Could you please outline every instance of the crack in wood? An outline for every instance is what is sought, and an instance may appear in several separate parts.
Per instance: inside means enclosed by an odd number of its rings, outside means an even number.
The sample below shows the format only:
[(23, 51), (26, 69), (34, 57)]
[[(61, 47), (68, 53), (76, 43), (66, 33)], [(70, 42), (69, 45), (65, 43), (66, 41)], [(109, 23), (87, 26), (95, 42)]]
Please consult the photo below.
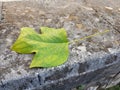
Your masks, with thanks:
[(39, 84), (41, 85), (41, 77), (38, 73), (37, 77), (38, 77)]
[(106, 22), (112, 26), (113, 26), (113, 29), (119, 33), (120, 33), (120, 31), (117, 29), (119, 28), (117, 28), (110, 22), (104, 17), (103, 18)]
[(110, 21), (109, 23), (109, 19), (108, 21), (106, 17), (105, 19), (105, 16), (103, 14), (99, 13), (99, 11), (93, 7), (94, 12), (95, 11), (98, 16), (100, 16), (101, 15), (103, 19), (104, 20), (109, 24), (111, 25), (113, 29), (119, 33), (120, 33), (119, 29), (114, 26), (116, 25), (113, 25)]
[(106, 89), (112, 81), (120, 74), (120, 71), (117, 73), (112, 77), (111, 78), (108, 82), (106, 86), (105, 85)]
[(3, 87), (4, 87), (4, 84), (2, 80), (0, 85)]

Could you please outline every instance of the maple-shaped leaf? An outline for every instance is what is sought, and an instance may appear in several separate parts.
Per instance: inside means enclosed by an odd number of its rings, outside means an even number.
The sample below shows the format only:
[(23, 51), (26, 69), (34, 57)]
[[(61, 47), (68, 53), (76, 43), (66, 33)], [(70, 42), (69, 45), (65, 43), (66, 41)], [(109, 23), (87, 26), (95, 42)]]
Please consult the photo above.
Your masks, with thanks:
[(62, 28), (60, 29), (56, 29), (52, 28), (44, 27), (41, 28), (41, 33), (43, 34), (38, 34), (34, 29), (26, 27), (25, 27), (21, 29), (21, 31), (20, 35), (16, 41), (11, 48), (13, 50), (19, 53), (35, 53), (35, 55), (30, 66), (30, 68), (35, 67), (52, 67), (57, 66), (63, 64), (66, 60), (67, 62), (67, 60), (69, 53), (68, 45), (69, 43), (67, 37), (66, 31)]

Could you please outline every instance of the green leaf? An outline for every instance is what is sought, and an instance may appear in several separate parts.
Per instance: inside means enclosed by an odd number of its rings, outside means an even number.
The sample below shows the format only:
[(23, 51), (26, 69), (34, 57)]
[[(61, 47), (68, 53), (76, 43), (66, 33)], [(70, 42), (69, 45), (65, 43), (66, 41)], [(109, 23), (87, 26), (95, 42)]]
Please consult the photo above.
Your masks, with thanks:
[(34, 29), (26, 27), (25, 27), (21, 29), (21, 33), (19, 37), (16, 42), (15, 42), (11, 48), (13, 50), (19, 53), (35, 53), (35, 55), (30, 66), (30, 68), (37, 67), (52, 67), (60, 65), (66, 62), (67, 59), (69, 54), (68, 44), (69, 44), (67, 37), (66, 31), (63, 28), (59, 29), (50, 28), (46, 27), (42, 27), (41, 30), (42, 34), (38, 34)]

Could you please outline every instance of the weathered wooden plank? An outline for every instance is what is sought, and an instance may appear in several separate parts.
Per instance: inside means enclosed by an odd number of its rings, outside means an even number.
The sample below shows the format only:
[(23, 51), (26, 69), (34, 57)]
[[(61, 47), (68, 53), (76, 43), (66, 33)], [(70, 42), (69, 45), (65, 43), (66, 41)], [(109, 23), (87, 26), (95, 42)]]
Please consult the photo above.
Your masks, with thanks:
[[(21, 2), (5, 2), (3, 6), (4, 12), (4, 18), (5, 22), (1, 25), (0, 32), (0, 86), (0, 90), (23, 90), (27, 89), (32, 90), (69, 90), (74, 87), (81, 85), (86, 85), (86, 89), (92, 86), (107, 87), (112, 86), (114, 80), (114, 85), (120, 82), (119, 76), (120, 76), (119, 72), (120, 68), (120, 33), (116, 32), (114, 27), (119, 28), (120, 14), (117, 10), (119, 10), (120, 1), (118, 0), (109, 2), (109, 0), (86, 0), (86, 3), (84, 3), (84, 0), (76, 0), (78, 1), (72, 0), (31, 0), (27, 1), (25, 0)], [(101, 31), (108, 29), (110, 32), (103, 35), (99, 35), (93, 38), (85, 40), (81, 42), (77, 42), (74, 44), (70, 44), (70, 55), (68, 61), (64, 64), (58, 67), (50, 68), (39, 68), (29, 69), (29, 65), (34, 55), (23, 54), (19, 54), (9, 49), (15, 40), (19, 36), (20, 28), (25, 26), (34, 27), (38, 31), (41, 26), (45, 26), (57, 28), (65, 28), (68, 34), (69, 41), (77, 38), (79, 38), (96, 33), (96, 32)], [(108, 6), (109, 3), (109, 8)]]

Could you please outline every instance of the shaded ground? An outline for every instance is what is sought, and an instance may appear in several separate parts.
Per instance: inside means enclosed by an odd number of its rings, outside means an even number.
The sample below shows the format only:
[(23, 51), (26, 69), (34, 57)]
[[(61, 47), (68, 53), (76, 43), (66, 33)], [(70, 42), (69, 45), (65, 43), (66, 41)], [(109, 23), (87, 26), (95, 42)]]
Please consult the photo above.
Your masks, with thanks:
[[(114, 79), (116, 74), (119, 78), (120, 50), (120, 5), (120, 0), (113, 1), (109, 0), (104, 1), (104, 0), (99, 1), (95, 0), (70, 0), (62, 1), (64, 0), (42, 1), (43, 0), (37, 1), (38, 0), (34, 1), (12, 2), (7, 3), (3, 3), (2, 14), (2, 19), (0, 25), (0, 61), (3, 63), (0, 63), (0, 77), (1, 85), (0, 90), (5, 83), (6, 88), (11, 88), (13, 90), (13, 86), (15, 85), (15, 88), (21, 89), (20, 88), (24, 89), (33, 88), (41, 86), (42, 87), (48, 83), (59, 82), (60, 86), (63, 82), (66, 86), (61, 89), (67, 90), (71, 88), (75, 87), (79, 84), (84, 84), (89, 86), (93, 85), (97, 85), (95, 80), (100, 83), (99, 87), (105, 86), (105, 87), (109, 86)], [(64, 27), (66, 30), (70, 41), (77, 38), (81, 38), (95, 33), (99, 31), (101, 32), (109, 28), (110, 32), (103, 35), (101, 35), (82, 41), (74, 43), (69, 46), (70, 51), (70, 55), (68, 61), (64, 64), (60, 66), (51, 68), (42, 68), (30, 69), (28, 68), (33, 56), (34, 55), (20, 54), (10, 50), (10, 47), (17, 38), (20, 32), (20, 28), (26, 26), (35, 28), (37, 32), (40, 32), (38, 27), (45, 26), (56, 28), (60, 28)], [(78, 84), (72, 85), (70, 86), (66, 84), (71, 82), (73, 77), (73, 80), (77, 80), (73, 76), (78, 76), (82, 74), (89, 73), (91, 71), (92, 75), (82, 81), (82, 77)], [(26, 86), (20, 83), (21, 78), (30, 78), (25, 80)], [(19, 84), (18, 85), (14, 84), (14, 80), (19, 80)], [(115, 84), (120, 82), (120, 78), (115, 80)], [(66, 79), (71, 79), (71, 81), (69, 80), (65, 82)], [(32, 79), (34, 81), (28, 81)], [(111, 74), (113, 76), (110, 78)], [(39, 81), (40, 85), (37, 83)], [(10, 81), (10, 85), (8, 85), (9, 83)], [(108, 74), (105, 73), (108, 72)], [(36, 84), (35, 82), (36, 79)], [(55, 86), (54, 87), (55, 90)]]

